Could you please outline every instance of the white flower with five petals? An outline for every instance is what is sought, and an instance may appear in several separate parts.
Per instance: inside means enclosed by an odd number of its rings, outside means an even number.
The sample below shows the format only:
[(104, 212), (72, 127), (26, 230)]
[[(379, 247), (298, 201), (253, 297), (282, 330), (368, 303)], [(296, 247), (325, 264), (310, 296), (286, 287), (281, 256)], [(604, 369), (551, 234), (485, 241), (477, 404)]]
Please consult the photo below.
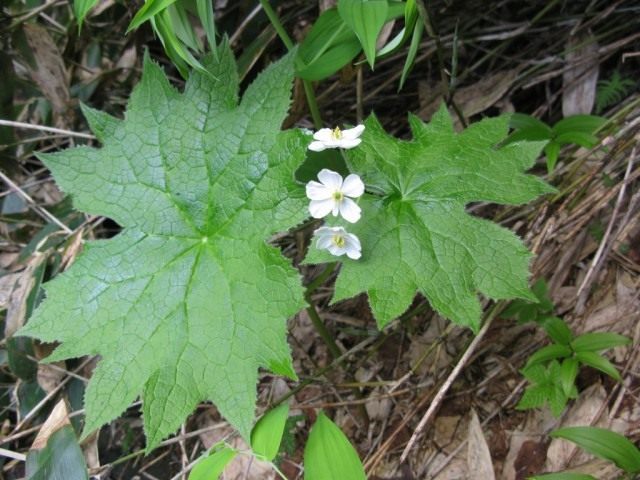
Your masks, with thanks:
[(343, 130), (337, 127), (335, 129), (325, 128), (320, 129), (313, 135), (314, 141), (310, 144), (308, 148), (313, 151), (319, 152), (329, 148), (341, 148), (348, 149), (356, 147), (361, 143), (361, 139), (359, 138), (365, 129), (365, 125), (359, 125), (354, 128)]
[(322, 169), (317, 176), (320, 182), (312, 181), (308, 182), (306, 186), (306, 195), (311, 201), (309, 205), (309, 212), (315, 218), (322, 218), (331, 213), (335, 216), (339, 214), (346, 220), (351, 223), (357, 222), (361, 216), (361, 208), (351, 199), (359, 197), (363, 194), (365, 188), (363, 183), (359, 176), (355, 174), (350, 174), (343, 180), (342, 176), (338, 173), (327, 169)]
[(350, 258), (356, 260), (361, 257), (361, 245), (359, 239), (353, 234), (348, 233), (343, 227), (321, 227), (314, 232), (317, 238), (316, 247), (319, 249), (325, 249), (335, 256), (341, 256), (345, 254)]

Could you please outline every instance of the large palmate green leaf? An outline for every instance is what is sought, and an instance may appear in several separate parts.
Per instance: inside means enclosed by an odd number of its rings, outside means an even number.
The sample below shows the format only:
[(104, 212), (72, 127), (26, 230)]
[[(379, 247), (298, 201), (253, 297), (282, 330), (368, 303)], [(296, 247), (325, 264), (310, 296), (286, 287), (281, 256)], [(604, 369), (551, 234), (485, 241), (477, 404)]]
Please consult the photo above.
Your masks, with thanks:
[[(371, 307), (380, 327), (402, 314), (411, 303), (417, 291), (425, 295), (435, 310), (459, 324), (478, 329), (481, 311), (477, 291), (495, 299), (519, 297), (535, 300), (527, 285), (530, 254), (514, 233), (486, 220), (465, 213), (465, 205), (474, 200), (510, 204), (524, 203), (553, 189), (536, 177), (523, 172), (534, 164), (543, 143), (515, 143), (499, 148), (495, 146), (507, 136), (509, 120), (506, 116), (480, 121), (458, 135), (453, 129), (451, 117), (443, 106), (427, 125), (415, 117), (410, 118), (414, 140), (404, 141), (388, 136), (374, 116), (367, 120), (362, 145), (346, 152), (350, 170), (361, 175), (369, 193), (361, 197), (362, 217), (358, 223), (346, 227), (361, 239), (363, 256), (358, 260), (345, 259), (335, 287), (335, 302), (367, 291)], [(336, 260), (330, 254), (313, 249), (306, 261), (312, 264)]]
[(305, 219), (306, 200), (293, 175), (304, 158), (308, 137), (298, 131), (279, 131), (289, 107), (293, 73), (293, 53), (270, 67), (253, 82), (238, 105), (238, 80), (232, 53), (226, 45), (205, 62), (208, 74), (193, 73), (182, 94), (173, 89), (159, 67), (146, 59), (142, 82), (134, 89), (124, 121), (85, 108), (91, 127), (104, 145), (100, 149), (81, 147), (42, 157), (62, 189), (73, 196), (76, 208), (115, 219), (124, 229), (116, 238), (88, 243), (83, 254), (69, 270), (46, 285), (47, 298), (21, 333), (47, 341), (62, 341), (48, 361), (98, 353), (102, 358), (86, 391), (86, 434), (118, 415), (141, 393), (148, 450), (175, 430), (200, 400), (211, 400), (247, 440), (254, 420), (255, 388), (259, 366), (295, 378), (286, 339), (286, 319), (305, 305), (299, 274), (267, 241), (270, 236)]

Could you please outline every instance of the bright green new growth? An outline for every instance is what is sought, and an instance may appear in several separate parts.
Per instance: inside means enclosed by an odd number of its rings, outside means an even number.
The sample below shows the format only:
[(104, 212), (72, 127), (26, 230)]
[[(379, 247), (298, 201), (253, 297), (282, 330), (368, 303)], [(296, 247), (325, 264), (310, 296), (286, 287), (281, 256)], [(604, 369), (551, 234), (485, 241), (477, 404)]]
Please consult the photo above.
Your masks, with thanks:
[[(505, 116), (482, 120), (457, 135), (447, 111), (443, 106), (428, 125), (414, 117), (409, 117), (414, 139), (405, 142), (389, 136), (373, 116), (367, 120), (362, 145), (346, 152), (350, 170), (361, 175), (368, 191), (361, 199), (362, 217), (358, 223), (348, 226), (349, 231), (357, 235), (362, 242), (362, 258), (356, 261), (345, 259), (335, 287), (334, 302), (365, 292), (380, 328), (406, 311), (417, 291), (425, 295), (435, 310), (459, 324), (478, 330), (481, 312), (477, 291), (493, 299), (522, 298), (535, 300), (527, 285), (530, 254), (515, 234), (491, 222), (465, 213), (465, 205), (473, 200), (509, 204), (521, 204), (553, 189), (537, 177), (523, 173), (534, 164), (543, 143), (514, 143), (498, 149), (496, 145), (507, 136), (509, 119)], [(335, 261), (335, 257), (313, 248), (306, 262), (313, 263)]]
[(282, 231), (303, 220), (307, 214), (304, 193), (294, 181), (294, 172), (304, 158), (308, 139), (300, 131), (279, 131), (288, 109), (293, 76), (293, 55), (289, 55), (263, 72), (247, 90), (239, 105), (236, 67), (229, 46), (221, 46), (216, 60), (210, 58), (204, 63), (210, 75), (193, 72), (182, 94), (174, 90), (159, 67), (146, 58), (142, 81), (133, 92), (124, 121), (86, 108), (88, 121), (103, 145), (100, 149), (80, 147), (41, 157), (63, 190), (72, 195), (77, 209), (114, 219), (124, 230), (113, 239), (90, 242), (71, 269), (47, 284), (47, 298), (21, 333), (61, 344), (48, 361), (99, 353), (102, 358), (86, 391), (86, 434), (118, 416), (141, 393), (148, 450), (176, 429), (200, 401), (211, 400), (247, 440), (253, 424), (258, 367), (263, 367), (295, 379), (286, 338), (286, 319), (305, 306), (299, 273), (266, 241), (274, 232)]

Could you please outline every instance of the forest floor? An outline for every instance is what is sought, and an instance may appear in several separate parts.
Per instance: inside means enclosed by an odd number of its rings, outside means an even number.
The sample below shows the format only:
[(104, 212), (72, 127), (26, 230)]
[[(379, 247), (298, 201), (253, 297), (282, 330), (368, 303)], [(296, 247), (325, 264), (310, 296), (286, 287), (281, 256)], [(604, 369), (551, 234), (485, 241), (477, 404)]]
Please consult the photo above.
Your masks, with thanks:
[[(427, 121), (443, 99), (442, 78), (451, 75), (451, 52), (457, 51), (456, 84), (449, 96), (467, 122), (509, 111), (530, 114), (551, 125), (571, 113), (596, 113), (609, 119), (592, 149), (568, 145), (561, 149), (556, 169), (549, 175), (542, 156), (533, 171), (555, 186), (558, 192), (518, 208), (474, 203), (469, 209), (473, 214), (494, 220), (520, 235), (534, 255), (531, 280), (545, 280), (554, 312), (576, 333), (613, 331), (633, 339), (631, 345), (610, 350), (608, 358), (622, 372), (621, 383), (589, 367), (581, 368), (577, 381), (579, 394), (557, 418), (546, 407), (523, 411), (515, 408), (528, 383), (520, 372), (530, 355), (549, 341), (540, 326), (500, 316), (490, 319), (476, 339), (469, 329), (453, 326), (431, 310), (426, 299), (418, 295), (408, 313), (378, 332), (365, 295), (330, 306), (335, 271), (313, 294), (321, 316), (345, 355), (336, 363), (304, 310), (289, 320), (289, 340), (300, 384), (263, 373), (258, 386), (259, 410), (293, 390), (291, 409), (296, 418), (286, 436), (287, 445), (280, 466), (289, 479), (301, 478), (302, 454), (308, 430), (319, 408), (328, 413), (356, 446), (371, 479), (524, 479), (533, 474), (566, 470), (588, 473), (602, 480), (620, 478), (619, 469), (547, 434), (561, 426), (588, 425), (607, 427), (636, 441), (640, 438), (640, 157), (640, 3), (632, 1), (527, 2), (520, 0), (430, 2), (435, 32), (422, 38), (413, 68), (402, 90), (397, 91), (407, 47), (379, 62), (374, 72), (362, 63), (314, 85), (326, 125), (354, 124), (373, 111), (390, 134), (408, 138), (407, 111)], [(25, 454), (59, 399), (67, 400), (74, 423), (82, 416), (82, 393), (96, 360), (91, 358), (53, 365), (35, 364), (51, 351), (50, 346), (12, 343), (9, 336), (26, 321), (40, 294), (40, 283), (71, 264), (85, 241), (114, 236), (119, 229), (112, 221), (75, 212), (34, 153), (59, 150), (78, 143), (94, 142), (78, 107), (79, 101), (121, 117), (132, 87), (139, 81), (144, 48), (161, 63), (179, 88), (184, 84), (147, 26), (124, 35), (134, 10), (112, 0), (101, 2), (79, 33), (66, 1), (52, 1), (36, 6), (9, 1), (0, 18), (0, 119), (56, 128), (62, 131), (0, 126), (0, 167), (4, 187), (0, 195), (0, 306), (5, 309), (0, 371), (0, 449), (0, 478), (23, 478)], [(83, 444), (86, 462), (96, 479), (178, 479), (203, 451), (233, 432), (211, 404), (201, 404), (176, 435), (146, 456), (139, 403)], [(243, 86), (285, 49), (256, 1), (217, 1), (218, 30), (227, 34), (242, 67)], [(286, 29), (299, 42), (318, 15), (316, 1), (275, 1)], [(277, 478), (267, 467), (241, 457), (222, 476), (228, 480)], [(277, 237), (277, 245), (297, 264), (305, 254), (312, 227)], [(297, 84), (288, 125), (313, 128), (301, 86)], [(323, 273), (324, 266), (299, 266), (308, 283)], [(411, 440), (405, 461), (400, 458)]]

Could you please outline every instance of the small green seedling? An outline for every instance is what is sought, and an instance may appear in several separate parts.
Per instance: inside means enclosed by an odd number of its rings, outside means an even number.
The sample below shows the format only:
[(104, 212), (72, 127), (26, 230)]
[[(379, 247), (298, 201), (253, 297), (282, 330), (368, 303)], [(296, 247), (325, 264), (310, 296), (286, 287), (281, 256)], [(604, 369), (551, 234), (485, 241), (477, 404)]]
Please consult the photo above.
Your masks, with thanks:
[(547, 161), (547, 169), (550, 174), (556, 165), (560, 148), (565, 145), (574, 144), (587, 148), (591, 148), (598, 144), (599, 140), (595, 134), (606, 122), (606, 118), (590, 115), (576, 115), (565, 118), (557, 122), (553, 127), (529, 115), (516, 113), (511, 116), (510, 127), (515, 131), (506, 139), (505, 144), (522, 141), (547, 141), (544, 150)]

